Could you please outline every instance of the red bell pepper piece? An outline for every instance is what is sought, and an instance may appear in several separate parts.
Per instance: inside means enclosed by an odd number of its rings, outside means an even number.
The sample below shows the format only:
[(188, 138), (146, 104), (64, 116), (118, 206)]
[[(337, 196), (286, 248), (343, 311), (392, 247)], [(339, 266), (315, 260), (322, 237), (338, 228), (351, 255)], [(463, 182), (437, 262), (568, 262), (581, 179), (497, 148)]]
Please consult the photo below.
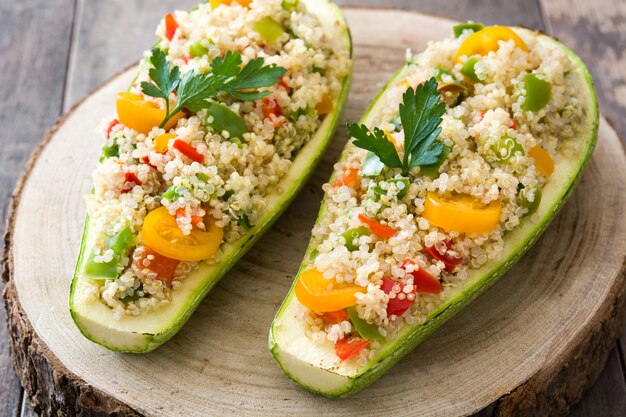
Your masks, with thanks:
[[(140, 270), (147, 269), (157, 273), (158, 278), (163, 281), (166, 285), (170, 286), (174, 276), (176, 268), (180, 262), (180, 261), (161, 255), (147, 247), (142, 254), (135, 262), (135, 266)], [(152, 259), (148, 259), (148, 255), (152, 255)], [(146, 261), (144, 265), (144, 260)]]
[(118, 119), (113, 119), (109, 124), (106, 130), (106, 139), (109, 139), (113, 128), (120, 123)]
[(166, 38), (170, 41), (172, 40), (176, 32), (176, 31), (179, 27), (179, 25), (172, 13), (168, 13), (165, 17), (165, 26), (166, 24), (165, 32)]
[[(438, 279), (434, 277), (423, 268), (419, 267), (421, 268), (409, 273), (413, 276), (414, 286), (417, 292), (432, 294), (439, 294), (441, 291), (441, 284)], [(410, 260), (408, 259), (404, 261), (403, 267), (410, 263), (411, 264), (415, 264)]]
[(197, 162), (202, 163), (204, 162), (204, 156), (198, 152), (197, 152), (195, 148), (188, 143), (182, 140), (178, 139), (174, 142), (173, 147), (190, 159)]
[(341, 310), (329, 312), (324, 312), (320, 317), (326, 322), (330, 324), (336, 324), (348, 320), (348, 314), (345, 308)]
[[(410, 308), (416, 298), (412, 296), (410, 300), (405, 293), (401, 290), (394, 298), (390, 298), (387, 305), (387, 315), (388, 317), (392, 315), (400, 316)], [(383, 277), (383, 282), (380, 289), (388, 295), (392, 292), (394, 285), (398, 284), (401, 288), (404, 287), (404, 284), (400, 282), (387, 277)], [(398, 294), (401, 293), (405, 295), (403, 299), (398, 298)], [(415, 286), (414, 287), (412, 293), (414, 295), (416, 291)]]
[(458, 265), (463, 262), (463, 258), (455, 255), (454, 256), (449, 254), (449, 250), (452, 248), (449, 242), (446, 242), (446, 253), (442, 254), (433, 246), (424, 248), (424, 252), (431, 256), (433, 258), (441, 261), (445, 264), (444, 270), (447, 272), (452, 272), (456, 267)]
[(384, 225), (377, 221), (363, 214), (358, 215), (360, 221), (365, 225), (375, 234), (382, 238), (387, 239), (395, 236), (396, 232), (394, 229), (386, 225)]
[(335, 351), (338, 357), (343, 361), (347, 360), (357, 355), (364, 349), (369, 345), (370, 341), (350, 336), (347, 336), (342, 339), (337, 341), (335, 344)]

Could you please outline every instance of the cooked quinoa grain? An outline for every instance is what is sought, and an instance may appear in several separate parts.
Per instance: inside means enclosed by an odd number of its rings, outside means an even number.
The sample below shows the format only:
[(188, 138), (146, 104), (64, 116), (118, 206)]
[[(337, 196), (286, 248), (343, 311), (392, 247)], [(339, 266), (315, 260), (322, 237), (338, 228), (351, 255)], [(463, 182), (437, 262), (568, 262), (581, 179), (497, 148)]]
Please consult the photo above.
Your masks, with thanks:
[[(447, 103), (438, 140), (448, 149), (440, 166), (430, 174), (422, 167), (413, 167), (407, 176), (398, 168), (384, 167), (379, 175), (364, 173), (366, 151), (348, 144), (341, 161), (334, 167), (337, 179), (323, 186), (325, 210), (313, 230), (311, 246), (317, 249), (307, 269), (316, 269), (331, 285), (356, 284), (363, 289), (356, 294), (356, 310), (360, 319), (376, 326), (383, 340), (393, 340), (404, 327), (425, 323), (429, 314), (449, 299), (455, 287), (462, 285), (469, 273), (501, 255), (505, 245), (504, 235), (519, 225), (522, 219), (536, 220), (531, 212), (541, 197), (540, 191), (551, 175), (533, 155), (543, 150), (554, 163), (576, 156), (581, 150), (574, 138), (586, 118), (584, 104), (577, 96), (577, 80), (569, 75), (577, 69), (562, 50), (537, 42), (536, 38), (520, 30), (519, 35), (528, 47), (528, 51), (521, 50), (513, 41), (500, 41), (498, 49), (480, 57), (474, 68), (478, 80), (471, 81), (460, 72), (468, 57), (456, 63), (455, 55), (470, 33), (466, 32), (459, 38), (430, 43), (423, 53), (409, 57), (410, 65), (380, 99), (378, 112), (368, 128), (378, 127), (393, 141), (400, 156), (404, 153), (404, 132), (398, 122), (399, 106), (408, 87), (414, 87), (436, 76), (439, 87), (452, 83), (464, 85), (462, 90), (442, 90), (442, 99)], [(432, 194), (443, 198), (468, 200), (481, 207), (501, 207), (497, 226), (484, 233), (464, 233), (446, 230), (430, 223), (424, 213), (427, 200)], [(311, 309), (300, 304), (297, 316), (306, 323), (306, 334), (314, 344), (324, 345), (358, 333), (346, 323), (332, 324)], [(544, 107), (536, 111), (524, 111), (527, 94), (524, 81), (528, 73), (551, 85), (551, 97)], [(384, 239), (374, 231), (346, 239), (346, 232), (363, 226), (362, 215), (376, 220), (381, 227), (391, 228), (393, 236)], [(381, 342), (371, 341), (363, 351), (349, 360), (358, 365), (372, 358)], [(355, 171), (359, 173), (356, 185), (348, 186), (340, 179)], [(424, 277), (432, 277), (435, 290), (424, 290)]]
[[(264, 65), (274, 64), (287, 70), (266, 98), (250, 101), (241, 101), (222, 93), (215, 99), (243, 121), (247, 130), (240, 138), (214, 128), (215, 119), (204, 110), (193, 114), (186, 112), (169, 131), (155, 126), (145, 135), (110, 117), (103, 121), (101, 130), (106, 142), (103, 156), (93, 175), (93, 192), (86, 198), (91, 230), (99, 237), (89, 250), (90, 263), (103, 267), (117, 261), (116, 279), (90, 279), (91, 285), (85, 289), (93, 302), (102, 302), (113, 310), (115, 318), (144, 314), (168, 304), (174, 291), (184, 284), (185, 277), (197, 268), (200, 261), (188, 262), (169, 259), (146, 245), (140, 233), (147, 215), (164, 206), (183, 235), (191, 236), (197, 231), (219, 230), (224, 244), (237, 241), (268, 212), (266, 196), (277, 188), (300, 150), (315, 134), (328, 110), (321, 109), (338, 96), (350, 67), (350, 58), (341, 33), (329, 33), (302, 2), (285, 11), (280, 0), (253, 0), (247, 8), (235, 3), (213, 9), (207, 1), (190, 11), (177, 11), (173, 15), (178, 26), (173, 33), (163, 20), (157, 29), (158, 45), (172, 65), (180, 68), (181, 77), (193, 70), (196, 74), (209, 73), (214, 59), (230, 51), (240, 53), (243, 67), (253, 59), (264, 58)], [(141, 82), (150, 82), (151, 52), (146, 50), (136, 79), (129, 90), (160, 109), (166, 108), (164, 100), (143, 95)], [(255, 29), (255, 23), (270, 17), (285, 30), (276, 41), (268, 42)], [(109, 246), (127, 229), (136, 239), (128, 254), (119, 257)], [(216, 263), (222, 257), (220, 249), (215, 254), (201, 262)], [(176, 107), (177, 95), (171, 94), (170, 108)]]

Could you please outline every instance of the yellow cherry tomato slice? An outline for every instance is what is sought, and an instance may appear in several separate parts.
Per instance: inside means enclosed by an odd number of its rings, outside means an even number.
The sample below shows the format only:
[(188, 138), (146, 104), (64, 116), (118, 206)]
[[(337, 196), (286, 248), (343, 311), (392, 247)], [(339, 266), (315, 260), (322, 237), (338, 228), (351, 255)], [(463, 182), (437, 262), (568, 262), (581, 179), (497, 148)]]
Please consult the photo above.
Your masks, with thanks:
[(499, 41), (508, 41), (512, 39), (515, 43), (515, 45), (524, 51), (528, 51), (528, 48), (524, 41), (512, 30), (507, 27), (501, 26), (491, 26), (475, 32), (471, 35), (461, 44), (455, 58), (456, 63), (461, 62), (461, 57), (464, 56), (470, 57), (474, 55), (486, 55), (491, 51), (496, 51), (499, 46)]
[(328, 94), (324, 94), (322, 97), (321, 101), (316, 105), (316, 111), (319, 116), (325, 115), (331, 113), (333, 109), (334, 104), (331, 98)]
[(234, 2), (238, 3), (242, 6), (247, 8), (252, 1), (253, 0), (210, 0), (210, 2), (212, 9), (214, 9), (221, 5), (230, 5)]
[(141, 238), (146, 245), (159, 254), (176, 260), (191, 262), (209, 259), (218, 251), (223, 239), (223, 229), (218, 227), (211, 221), (204, 221), (208, 231), (204, 231), (193, 229), (189, 235), (184, 235), (180, 229), (174, 217), (169, 214), (167, 208), (161, 207), (150, 212), (145, 218), (141, 233)]
[(455, 231), (460, 233), (477, 234), (489, 232), (496, 228), (499, 224), (501, 209), (501, 201), (496, 201), (486, 206), (470, 196), (463, 195), (459, 195), (449, 198), (442, 197), (433, 192), (428, 192), (424, 207), (423, 216), (430, 224), (441, 228), (447, 231)]
[(544, 149), (540, 146), (537, 145), (530, 149), (528, 155), (534, 159), (537, 169), (543, 176), (548, 177), (553, 173), (555, 168), (554, 163), (549, 153)]
[(168, 148), (169, 140), (175, 138), (177, 135), (173, 133), (165, 133), (155, 138), (154, 143), (154, 147), (156, 152), (163, 154), (167, 152)]
[(338, 283), (333, 279), (326, 279), (319, 270), (313, 268), (301, 273), (296, 283), (295, 290), (296, 296), (302, 305), (320, 313), (340, 310), (344, 308), (352, 306), (356, 304), (356, 294), (360, 292), (365, 292), (365, 288), (352, 284)]
[[(160, 109), (156, 103), (146, 100), (142, 96), (128, 92), (120, 92), (117, 96), (117, 102), (116, 102), (119, 121), (124, 125), (141, 133), (147, 135), (155, 126), (159, 126), (165, 118), (166, 114), (165, 110)], [(184, 114), (180, 112), (171, 118), (164, 127), (167, 130), (171, 129)]]

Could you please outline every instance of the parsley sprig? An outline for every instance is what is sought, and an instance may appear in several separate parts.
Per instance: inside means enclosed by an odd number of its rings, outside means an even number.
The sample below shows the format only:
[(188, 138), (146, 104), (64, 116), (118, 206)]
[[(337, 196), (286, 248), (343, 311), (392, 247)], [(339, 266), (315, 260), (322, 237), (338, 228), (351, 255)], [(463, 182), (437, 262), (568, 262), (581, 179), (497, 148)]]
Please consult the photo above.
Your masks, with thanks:
[(440, 102), (441, 94), (437, 92), (437, 82), (433, 76), (422, 85), (418, 85), (415, 90), (409, 87), (403, 95), (403, 102), (399, 107), (400, 118), (404, 133), (404, 152), (402, 159), (393, 144), (381, 129), (377, 128), (372, 132), (364, 125), (348, 124), (348, 131), (354, 139), (353, 144), (358, 147), (373, 152), (388, 168), (401, 168), (404, 175), (408, 175), (410, 169), (417, 166), (431, 165), (439, 162), (445, 146), (437, 139), (442, 130), (440, 126), (445, 109), (445, 103)]
[[(164, 52), (158, 48), (154, 48), (151, 52), (150, 61), (153, 67), (149, 70), (150, 82), (145, 81), (141, 83), (142, 92), (148, 96), (165, 99), (166, 116), (159, 127), (164, 127), (171, 118), (179, 112), (186, 109), (194, 113), (211, 106), (210, 100), (222, 92), (228, 93), (237, 100), (248, 101), (257, 100), (269, 95), (270, 91), (258, 89), (273, 86), (286, 73), (286, 69), (273, 64), (265, 67), (263, 58), (252, 59), (242, 68), (242, 59), (240, 53), (228, 51), (223, 58), (218, 57), (213, 60), (211, 66), (211, 72), (206, 74), (197, 74), (192, 69), (181, 78), (180, 69), (176, 66), (171, 65)], [(175, 91), (178, 97), (177, 105), (170, 110), (169, 96)]]

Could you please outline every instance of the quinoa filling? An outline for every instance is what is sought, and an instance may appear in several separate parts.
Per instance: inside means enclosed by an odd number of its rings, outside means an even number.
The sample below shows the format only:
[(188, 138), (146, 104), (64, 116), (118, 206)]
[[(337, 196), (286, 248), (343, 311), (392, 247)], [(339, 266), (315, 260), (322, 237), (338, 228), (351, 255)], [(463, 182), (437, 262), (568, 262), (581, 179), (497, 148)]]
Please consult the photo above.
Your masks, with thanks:
[[(171, 295), (202, 262), (220, 263), (222, 244), (237, 241), (269, 211), (264, 197), (276, 190), (299, 151), (315, 134), (326, 115), (334, 111), (333, 104), (350, 69), (349, 51), (344, 47), (342, 33), (325, 33), (317, 17), (298, 1), (255, 0), (238, 2), (216, 1), (201, 4), (189, 12), (179, 11), (167, 15), (157, 29), (158, 43), (154, 50), (145, 53), (136, 79), (128, 91), (118, 94), (117, 106), (118, 116), (104, 119), (101, 129), (105, 142), (102, 157), (93, 175), (93, 192), (86, 198), (90, 230), (99, 237), (88, 251), (84, 278), (89, 281), (86, 298), (110, 307), (115, 318), (142, 315), (166, 305), (171, 301)], [(222, 91), (211, 92), (210, 80), (218, 79), (218, 70), (225, 74), (220, 80)], [(204, 95), (200, 104), (189, 98), (192, 88)], [(203, 80), (204, 84), (194, 85), (192, 79)], [(168, 81), (176, 87), (168, 90)]]
[[(429, 314), (449, 299), (455, 287), (461, 285), (471, 271), (500, 256), (505, 246), (504, 236), (524, 221), (539, 221), (535, 212), (541, 200), (541, 191), (560, 159), (574, 158), (582, 149), (574, 139), (585, 119), (585, 106), (577, 95), (577, 79), (571, 76), (576, 68), (564, 52), (537, 41), (536, 37), (504, 27), (490, 27), (474, 32), (475, 28), (461, 31), (456, 38), (430, 43), (424, 52), (411, 57), (402, 77), (381, 98), (382, 108), (371, 125), (369, 135), (390, 143), (386, 148), (374, 145), (358, 126), (348, 126), (355, 141), (348, 145), (330, 183), (324, 185), (324, 210), (313, 230), (311, 247), (315, 248), (294, 289), (299, 302), (298, 319), (306, 323), (306, 336), (316, 345), (334, 344), (337, 363), (346, 362), (361, 366), (373, 359), (384, 342), (395, 339), (404, 327), (425, 323)], [(445, 103), (435, 141), (421, 153), (405, 149), (407, 123), (400, 116), (407, 103), (405, 96), (424, 98), (429, 85), (436, 82), (439, 102)], [(407, 151), (427, 161), (409, 166), (394, 164), (389, 149), (394, 149), (401, 164)], [(369, 140), (370, 149), (360, 144)]]

